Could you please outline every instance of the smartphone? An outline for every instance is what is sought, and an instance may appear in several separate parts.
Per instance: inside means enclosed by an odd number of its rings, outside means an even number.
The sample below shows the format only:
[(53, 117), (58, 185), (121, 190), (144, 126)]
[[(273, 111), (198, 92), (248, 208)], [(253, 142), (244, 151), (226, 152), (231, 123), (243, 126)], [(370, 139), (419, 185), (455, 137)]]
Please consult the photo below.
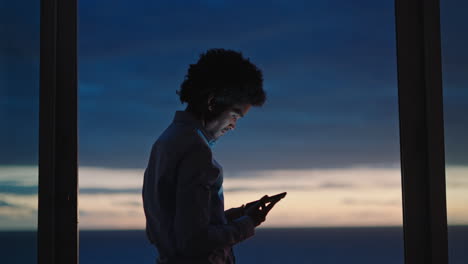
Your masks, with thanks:
[(282, 192), (284, 193), (280, 193), (269, 197), (268, 200), (268, 201), (272, 202), (281, 200), (282, 199), (286, 196), (287, 192)]
[[(286, 196), (287, 192), (282, 192), (284, 193), (281, 193), (271, 196), (268, 197), (267, 202), (276, 202), (282, 199)], [(246, 204), (245, 207), (247, 208), (252, 205), (258, 202), (260, 200), (257, 200)]]

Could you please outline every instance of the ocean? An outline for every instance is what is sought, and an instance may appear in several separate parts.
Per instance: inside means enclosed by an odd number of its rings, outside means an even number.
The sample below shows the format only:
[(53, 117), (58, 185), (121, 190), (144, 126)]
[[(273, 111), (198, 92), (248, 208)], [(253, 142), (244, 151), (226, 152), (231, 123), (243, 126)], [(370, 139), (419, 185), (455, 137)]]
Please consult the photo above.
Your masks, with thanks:
[[(308, 228), (258, 229), (255, 236), (237, 245), (234, 249), (238, 263), (243, 264), (274, 263), (287, 263), (354, 264), (404, 264), (403, 239), (403, 231), (401, 227), (365, 227), (363, 228)], [(147, 242), (144, 231), (116, 231), (80, 231), (80, 264), (110, 264), (145, 263), (154, 264), (157, 251)], [(35, 232), (27, 231), (9, 231), (0, 233), (0, 264), (31, 264), (36, 263), (37, 245)], [(449, 244), (450, 264), (468, 264), (468, 226), (449, 227)]]

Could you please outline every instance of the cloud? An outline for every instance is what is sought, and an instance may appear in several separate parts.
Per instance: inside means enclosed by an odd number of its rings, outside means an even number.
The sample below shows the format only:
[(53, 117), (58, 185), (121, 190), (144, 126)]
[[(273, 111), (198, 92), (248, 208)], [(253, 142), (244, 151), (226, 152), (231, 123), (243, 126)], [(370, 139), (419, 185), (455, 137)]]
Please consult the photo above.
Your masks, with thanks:
[(92, 210), (86, 210), (80, 209), (79, 211), (79, 215), (81, 216), (88, 217), (86, 216), (101, 217), (103, 218), (108, 217), (116, 217), (127, 214), (127, 212), (125, 211), (116, 211), (104, 210), (100, 211)]
[(17, 206), (8, 202), (1, 200), (0, 201), (0, 207), (13, 207), (13, 208), (17, 207)]
[(80, 188), (79, 192), (84, 195), (89, 194), (141, 194), (142, 190), (141, 188)]
[(468, 189), (468, 182), (464, 182), (450, 181), (452, 182), (447, 182), (446, 187), (449, 189)]
[(350, 183), (338, 182), (326, 182), (319, 185), (320, 190), (321, 189), (336, 189), (351, 188), (355, 187), (355, 185)]
[(138, 207), (136, 208), (141, 209), (143, 205), (142, 201), (140, 200), (136, 201), (121, 201), (113, 203), (116, 205), (123, 206)]
[[(227, 187), (223, 190), (226, 192), (248, 192), (252, 191), (256, 192), (267, 191), (282, 191), (286, 190), (291, 191), (305, 191), (309, 190), (330, 189), (337, 189), (354, 188), (358, 187), (350, 183), (334, 182), (327, 182), (317, 185), (313, 186), (309, 185), (304, 185), (300, 183), (293, 185), (285, 185), (283, 184), (275, 186), (259, 186), (251, 187), (245, 186)], [(87, 188), (80, 188), (80, 194), (84, 195), (105, 194), (141, 194), (142, 190), (141, 188), (105, 188), (101, 187), (97, 188), (85, 187)]]
[(305, 191), (309, 190), (314, 189), (314, 187), (308, 186), (286, 185), (280, 185), (282, 186), (277, 186), (255, 187), (242, 187), (244, 186), (228, 187), (224, 188), (224, 192), (228, 193), (243, 192), (265, 192), (269, 191), (273, 192), (278, 191), (276, 192), (289, 191)]
[(401, 201), (399, 200), (367, 200), (359, 199), (347, 198), (343, 200), (342, 199), (342, 203), (346, 205), (367, 206), (401, 206)]
[(336, 181), (328, 181), (314, 180), (312, 176), (308, 179), (296, 179), (295, 183), (285, 183), (289, 181), (286, 179), (278, 180), (280, 179), (264, 179), (264, 181), (260, 181), (252, 182), (246, 178), (243, 183), (241, 179), (235, 180), (234, 183), (230, 181), (229, 184), (225, 184), (224, 190), (226, 193), (245, 192), (281, 192), (286, 191), (290, 192), (303, 191), (333, 190), (354, 189), (358, 189), (364, 187), (353, 183), (348, 182)]
[(28, 195), (37, 195), (38, 193), (38, 186), (36, 185), (19, 185), (14, 181), (5, 181), (7, 182), (0, 181), (0, 194), (7, 194)]

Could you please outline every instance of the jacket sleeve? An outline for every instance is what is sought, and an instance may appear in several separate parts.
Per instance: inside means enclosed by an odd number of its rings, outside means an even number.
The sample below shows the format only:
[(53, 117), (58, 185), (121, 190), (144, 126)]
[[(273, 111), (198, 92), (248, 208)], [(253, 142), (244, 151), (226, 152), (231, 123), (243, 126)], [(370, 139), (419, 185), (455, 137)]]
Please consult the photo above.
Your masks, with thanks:
[(225, 211), (225, 215), (227, 220), (230, 221), (234, 221), (234, 220), (239, 218), (245, 215), (245, 210), (244, 206), (240, 206), (242, 207), (231, 208)]
[(215, 225), (210, 223), (211, 188), (219, 176), (219, 169), (213, 166), (211, 150), (205, 145), (200, 145), (193, 147), (186, 153), (178, 165), (178, 178), (176, 200), (176, 210), (174, 226), (174, 230), (176, 237), (178, 253), (189, 256), (205, 255), (217, 248), (222, 247), (231, 246), (244, 240), (254, 235), (255, 228), (252, 219), (246, 216), (237, 219), (227, 224)]

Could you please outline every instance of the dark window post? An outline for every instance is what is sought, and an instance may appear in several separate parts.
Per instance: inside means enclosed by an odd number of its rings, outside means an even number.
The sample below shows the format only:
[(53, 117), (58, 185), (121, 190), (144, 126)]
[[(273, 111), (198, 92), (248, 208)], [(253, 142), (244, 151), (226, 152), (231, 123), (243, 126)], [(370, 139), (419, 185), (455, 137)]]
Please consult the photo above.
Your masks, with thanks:
[(395, 0), (396, 18), (398, 74), (400, 130), (404, 228), (405, 248), (405, 264), (448, 264), (446, 203), (445, 176), (444, 141), (442, 91), (439, 0)]
[(77, 192), (78, 188), (77, 175), (77, 98), (76, 45), (76, 0), (41, 0), (41, 12), (40, 69), (40, 103), (39, 156), (38, 252), (38, 264), (78, 264)]

